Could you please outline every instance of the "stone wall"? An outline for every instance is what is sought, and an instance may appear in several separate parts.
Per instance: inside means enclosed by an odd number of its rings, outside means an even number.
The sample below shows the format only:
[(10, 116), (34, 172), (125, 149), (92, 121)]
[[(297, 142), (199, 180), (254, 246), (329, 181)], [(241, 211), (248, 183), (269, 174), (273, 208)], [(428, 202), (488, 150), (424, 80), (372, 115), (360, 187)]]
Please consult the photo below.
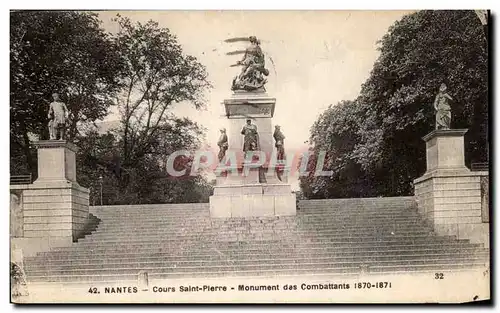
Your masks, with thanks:
[(10, 237), (17, 238), (22, 238), (24, 235), (24, 225), (22, 205), (22, 189), (16, 188), (11, 189), (10, 196)]
[(489, 223), (489, 213), (490, 209), (489, 192), (489, 175), (485, 175), (480, 177), (481, 195), (481, 210), (482, 222), (487, 223)]
[(23, 192), (24, 230), (24, 237), (30, 238), (47, 237), (58, 237), (71, 238), (72, 241), (76, 241), (82, 233), (85, 224), (88, 217), (89, 195), (88, 190), (73, 183), (68, 183), (61, 186), (41, 184), (33, 184)]
[(414, 181), (415, 191), (415, 196), (418, 206), (418, 211), (437, 234), (454, 236), (460, 239), (467, 239), (475, 243), (482, 243), (489, 248), (489, 217), (488, 172), (472, 172), (464, 165), (464, 144), (463, 137), (467, 129), (449, 129), (447, 130), (435, 130), (423, 137), (426, 145), (427, 168), (425, 174)]
[(25, 250), (27, 255), (42, 251), (46, 251), (56, 246), (66, 246), (84, 236), (89, 214), (89, 193), (87, 189), (73, 183), (64, 183), (17, 185), (10, 186), (11, 199), (10, 208), (10, 236), (14, 245)]
[(448, 174), (435, 172), (431, 174), (423, 176), (415, 181), (415, 195), (418, 205), (418, 211), (429, 224), (434, 226), (434, 230), (439, 234), (444, 235), (451, 235), (455, 236), (459, 239), (469, 239), (471, 242), (482, 243), (488, 246), (489, 238), (489, 216), (485, 215), (489, 206), (488, 199), (485, 195), (484, 182), (482, 187), (481, 180), (487, 179), (488, 172), (469, 172)]

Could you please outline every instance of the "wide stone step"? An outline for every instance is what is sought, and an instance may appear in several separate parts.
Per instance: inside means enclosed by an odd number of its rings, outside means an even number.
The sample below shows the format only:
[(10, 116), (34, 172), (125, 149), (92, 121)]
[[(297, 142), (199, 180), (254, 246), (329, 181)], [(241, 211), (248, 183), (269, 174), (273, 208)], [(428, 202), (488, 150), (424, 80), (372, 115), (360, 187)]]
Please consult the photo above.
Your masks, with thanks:
[(157, 246), (152, 249), (122, 249), (122, 246), (111, 246), (117, 251), (113, 251), (109, 248), (100, 247), (101, 251), (95, 246), (91, 246), (77, 249), (67, 247), (56, 250), (41, 253), (33, 258), (37, 259), (54, 260), (73, 258), (100, 258), (112, 256), (119, 256), (125, 258), (132, 258), (144, 256), (187, 256), (203, 255), (207, 257), (213, 256), (228, 255), (248, 256), (250, 254), (270, 254), (291, 255), (299, 253), (309, 253), (312, 255), (328, 253), (346, 254), (353, 253), (367, 254), (386, 253), (418, 253), (423, 252), (427, 253), (447, 251), (448, 252), (457, 252), (474, 250), (483, 251), (482, 245), (469, 243), (464, 240), (463, 241), (447, 242), (438, 241), (433, 243), (417, 242), (406, 242), (392, 243), (382, 242), (365, 245), (354, 245), (351, 243), (340, 243), (335, 246), (326, 246), (321, 244), (299, 245), (267, 245), (249, 244), (231, 243), (191, 246), (189, 250), (185, 250), (183, 245), (161, 246)]
[(116, 210), (120, 209), (123, 210), (127, 210), (131, 209), (133, 210), (142, 208), (159, 209), (157, 208), (170, 209), (187, 209), (208, 208), (210, 203), (204, 202), (195, 202), (193, 203), (171, 203), (149, 204), (138, 204), (116, 205), (102, 205), (89, 206), (94, 209), (109, 210)]
[(423, 224), (422, 220), (419, 218), (404, 218), (384, 219), (380, 218), (370, 219), (356, 219), (352, 218), (348, 219), (338, 219), (316, 218), (309, 218), (305, 219), (275, 221), (250, 221), (242, 223), (234, 222), (220, 222), (204, 220), (194, 221), (189, 221), (185, 220), (181, 221), (174, 221), (157, 219), (155, 220), (127, 220), (121, 221), (103, 220), (99, 223), (98, 228), (113, 227), (152, 227), (169, 226), (180, 227), (184, 226), (201, 227), (209, 225), (213, 225), (213, 227), (237, 227), (249, 225), (290, 225), (301, 224), (313, 226), (334, 227), (340, 225), (350, 225), (352, 226), (361, 225), (365, 227), (371, 225), (390, 225), (399, 224), (403, 225), (414, 224)]
[(151, 234), (183, 234), (187, 232), (196, 235), (213, 232), (220, 233), (234, 233), (265, 232), (274, 231), (278, 233), (289, 232), (295, 232), (308, 233), (312, 234), (326, 232), (373, 233), (391, 231), (397, 231), (404, 232), (406, 229), (408, 232), (426, 230), (431, 230), (431, 226), (421, 223), (396, 223), (388, 224), (382, 223), (364, 224), (364, 223), (332, 225), (324, 224), (298, 224), (254, 225), (228, 226), (206, 225), (199, 225), (195, 226), (189, 225), (166, 225), (126, 226), (102, 225), (94, 230), (90, 235), (105, 234), (115, 235), (134, 234), (131, 236), (141, 236)]
[[(394, 207), (375, 208), (351, 207), (346, 207), (338, 208), (332, 207), (319, 206), (315, 207), (297, 207), (297, 213), (313, 213), (315, 212), (325, 214), (378, 214), (382, 215), (389, 214), (395, 214), (409, 212), (418, 212), (416, 208)], [(137, 215), (141, 215), (146, 216), (150, 215), (181, 216), (188, 216), (192, 215), (197, 216), (205, 216), (210, 213), (209, 208), (206, 209), (193, 211), (187, 210), (150, 210), (95, 210), (89, 209), (90, 212), (94, 214), (101, 214), (107, 216), (130, 215), (128, 216)]]
[(222, 242), (233, 241), (271, 241), (275, 240), (290, 241), (290, 236), (295, 236), (294, 242), (298, 243), (316, 241), (328, 242), (332, 241), (357, 242), (368, 240), (373, 242), (382, 240), (393, 241), (403, 240), (411, 238), (419, 239), (423, 237), (426, 238), (430, 236), (434, 236), (434, 232), (426, 231), (401, 233), (396, 232), (391, 236), (389, 232), (376, 234), (374, 233), (332, 233), (304, 235), (300, 236), (300, 233), (263, 233), (241, 234), (237, 233), (231, 234), (212, 234), (194, 235), (188, 234), (184, 235), (146, 235), (138, 237), (130, 236), (111, 236), (107, 235), (87, 237), (78, 241), (81, 245), (93, 243), (102, 244), (108, 242), (112, 244), (123, 244), (144, 243), (148, 242), (154, 244), (169, 242), (175, 242), (179, 243), (206, 240)]
[(403, 214), (418, 214), (418, 211), (415, 209), (404, 209), (398, 208), (378, 210), (366, 209), (346, 209), (324, 208), (297, 208), (297, 215), (308, 215), (312, 214), (325, 215), (336, 215), (340, 216), (347, 215), (374, 215), (387, 216)]
[(378, 207), (401, 206), (412, 206), (416, 204), (415, 200), (395, 201), (391, 200), (381, 201), (380, 199), (376, 201), (357, 201), (357, 199), (342, 199), (337, 200), (327, 199), (323, 199), (319, 200), (300, 200), (297, 202), (298, 206), (303, 206), (326, 205), (338, 207), (350, 207), (354, 206), (371, 207)]
[(334, 262), (330, 261), (326, 262), (296, 263), (284, 262), (280, 263), (240, 264), (225, 264), (205, 266), (166, 266), (165, 264), (155, 267), (146, 267), (140, 266), (126, 267), (99, 268), (85, 269), (76, 268), (65, 270), (52, 269), (44, 271), (35, 270), (31, 271), (26, 275), (71, 275), (75, 274), (79, 275), (100, 274), (117, 274), (138, 273), (141, 271), (151, 271), (157, 273), (170, 273), (220, 271), (266, 270), (275, 268), (278, 266), (282, 269), (315, 269), (320, 270), (323, 268), (348, 268), (374, 265), (381, 266), (404, 266), (434, 264), (460, 264), (465, 262), (471, 264), (484, 265), (485, 261), (482, 259), (455, 260), (457, 259), (436, 259), (414, 260), (403, 261), (397, 260), (375, 261), (371, 260), (340, 262)]
[(323, 216), (347, 216), (345, 217), (354, 216), (369, 216), (376, 217), (381, 216), (385, 217), (404, 216), (418, 216), (418, 212), (415, 210), (404, 210), (378, 211), (356, 211), (344, 210), (346, 211), (340, 210), (316, 210), (308, 209), (306, 210), (302, 209), (297, 211), (297, 216), (308, 216), (312, 215)]
[[(331, 221), (340, 220), (344, 221), (353, 220), (375, 220), (380, 221), (403, 220), (421, 220), (421, 218), (418, 214), (406, 213), (401, 213), (389, 215), (373, 214), (332, 214), (328, 213), (322, 214), (314, 213), (300, 213), (293, 217), (267, 218), (249, 218), (245, 219), (245, 223), (256, 222), (266, 222), (297, 221), (301, 220), (306, 221), (314, 221), (326, 219)], [(239, 223), (243, 219), (230, 218), (232, 219), (212, 219), (208, 216), (189, 216), (175, 217), (163, 215), (155, 215), (149, 216), (145, 215), (129, 216), (119, 215), (121, 216), (105, 216), (95, 213), (96, 217), (100, 219), (103, 222), (112, 222), (117, 224), (136, 223), (136, 224), (143, 223), (168, 222), (172, 223), (183, 222), (187, 223), (191, 222), (195, 224), (200, 222), (223, 223)]]
[(268, 223), (302, 221), (313, 221), (327, 219), (332, 221), (337, 220), (347, 221), (348, 220), (366, 220), (366, 219), (383, 221), (400, 220), (421, 220), (421, 218), (418, 214), (413, 215), (407, 214), (405, 215), (399, 214), (391, 216), (379, 215), (369, 215), (365, 214), (340, 216), (331, 214), (310, 214), (308, 215), (304, 214), (292, 217), (268, 218), (248, 218), (244, 220), (235, 218), (227, 219), (211, 219), (208, 217), (186, 217), (175, 219), (162, 216), (151, 216), (134, 217), (134, 220), (130, 217), (109, 217), (105, 218), (101, 216), (96, 216), (104, 222), (123, 223), (129, 223), (164, 222), (168, 222), (172, 223), (183, 222), (187, 223), (191, 222), (195, 224), (201, 222), (206, 223), (208, 222), (218, 224), (259, 223)]
[[(276, 256), (268, 255), (248, 256), (244, 258), (225, 258), (221, 256), (217, 258), (207, 258), (206, 256), (190, 257), (181, 258), (168, 256), (164, 257), (147, 257), (127, 259), (111, 259), (89, 260), (81, 259), (76, 261), (72, 260), (44, 262), (41, 259), (39, 263), (33, 262), (26, 263), (25, 269), (35, 269), (39, 270), (52, 269), (70, 269), (74, 268), (83, 269), (87, 269), (99, 267), (106, 268), (118, 266), (123, 267), (132, 267), (136, 266), (143, 267), (155, 267), (167, 264), (201, 266), (205, 266), (227, 262), (234, 264), (245, 264), (283, 262), (299, 263), (306, 262), (331, 262), (364, 261), (365, 255), (356, 254), (339, 256), (335, 254), (312, 256), (305, 254), (298, 254), (287, 257), (278, 255)], [(469, 253), (457, 252), (426, 254), (425, 253), (417, 254), (408, 252), (394, 256), (381, 253), (374, 254), (369, 258), (373, 261), (397, 260), (402, 261), (433, 259), (454, 259), (458, 260), (469, 259), (488, 259), (490, 253), (470, 251)]]
[(349, 205), (339, 206), (324, 204), (317, 204), (315, 205), (298, 205), (296, 209), (300, 211), (313, 210), (322, 210), (336, 212), (377, 212), (381, 214), (385, 212), (396, 211), (407, 211), (416, 210), (417, 208), (416, 206), (394, 205), (370, 206), (363, 206)]
[(410, 231), (392, 231), (389, 230), (377, 232), (347, 232), (327, 232), (312, 234), (305, 232), (259, 232), (243, 233), (215, 232), (200, 234), (194, 234), (190, 232), (172, 234), (166, 233), (161, 233), (139, 234), (136, 237), (131, 234), (117, 234), (113, 236), (107, 233), (97, 234), (77, 240), (81, 245), (87, 243), (100, 243), (107, 242), (121, 244), (130, 244), (136, 242), (150, 242), (154, 243), (171, 242), (176, 242), (181, 243), (195, 241), (216, 241), (220, 242), (235, 241), (272, 241), (293, 242), (308, 242), (314, 239), (323, 239), (356, 242), (367, 240), (373, 241), (388, 240), (394, 241), (399, 239), (418, 238), (429, 236), (435, 236), (435, 233), (430, 230)]
[(303, 199), (298, 201), (305, 202), (344, 202), (348, 201), (363, 202), (383, 202), (400, 201), (404, 202), (405, 201), (412, 201), (414, 200), (414, 196), (408, 195), (410, 196), (400, 196), (378, 197), (371, 197), (349, 198), (338, 198), (316, 199)]
[(153, 253), (149, 254), (139, 253), (135, 252), (127, 254), (120, 254), (120, 258), (109, 258), (107, 254), (95, 254), (90, 258), (83, 255), (63, 255), (55, 257), (43, 257), (38, 256), (26, 258), (28, 264), (46, 264), (51, 263), (78, 264), (83, 263), (85, 264), (95, 262), (100, 263), (127, 262), (130, 260), (166, 260), (215, 260), (231, 258), (246, 260), (260, 260), (271, 257), (285, 257), (289, 258), (300, 257), (306, 258), (325, 257), (357, 257), (369, 255), (372, 257), (382, 256), (387, 257), (401, 256), (456, 255), (489, 255), (489, 250), (469, 245), (465, 246), (456, 246), (446, 249), (442, 249), (441, 246), (435, 245), (434, 247), (420, 246), (413, 246), (409, 248), (405, 246), (397, 247), (386, 247), (386, 250), (377, 250), (377, 247), (372, 247), (356, 250), (339, 251), (334, 248), (289, 249), (285, 250), (272, 250), (264, 251), (256, 249), (226, 250), (228, 249), (215, 250), (211, 248), (200, 251), (195, 250), (188, 253), (176, 254), (177, 251)]
[(226, 267), (241, 270), (269, 269), (272, 266), (280, 268), (284, 267), (311, 268), (315, 266), (319, 269), (323, 266), (338, 266), (346, 267), (348, 263), (352, 266), (410, 265), (433, 264), (437, 263), (458, 264), (465, 262), (473, 262), (477, 264), (487, 264), (487, 259), (483, 257), (472, 257), (468, 258), (458, 257), (438, 257), (440, 258), (427, 259), (423, 258), (417, 259), (379, 260), (373, 260), (367, 261), (359, 259), (345, 260), (295, 260), (269, 260), (264, 267), (263, 263), (250, 262), (228, 261), (224, 262), (220, 261), (216, 262), (178, 262), (164, 263), (160, 262), (138, 263), (126, 263), (110, 265), (108, 267), (100, 266), (87, 266), (83, 265), (77, 268), (65, 267), (31, 268), (26, 270), (27, 275), (39, 275), (44, 274), (49, 275), (60, 274), (64, 275), (71, 274), (79, 274), (112, 273), (123, 274), (131, 272), (138, 272), (142, 270), (151, 271), (167, 267), (187, 271), (205, 271), (209, 269), (219, 270)]
[(202, 231), (205, 229), (225, 229), (229, 230), (236, 229), (240, 230), (251, 229), (273, 228), (278, 229), (291, 229), (298, 228), (315, 230), (316, 229), (372, 229), (392, 227), (396, 226), (403, 227), (417, 227), (428, 226), (424, 222), (416, 220), (417, 221), (404, 221), (382, 222), (374, 221), (372, 224), (367, 221), (359, 221), (327, 223), (323, 221), (311, 222), (298, 221), (293, 223), (259, 223), (231, 225), (203, 223), (194, 224), (180, 223), (163, 223), (125, 224), (102, 223), (98, 225), (97, 230), (102, 231), (121, 230), (126, 229), (130, 230), (141, 229), (139, 230), (147, 229), (152, 230), (169, 228), (173, 230), (187, 228), (191, 229), (194, 231)]
[(174, 215), (160, 212), (154, 213), (149, 212), (141, 213), (135, 212), (137, 213), (120, 213), (106, 214), (98, 212), (92, 213), (98, 217), (98, 218), (102, 219), (123, 220), (127, 220), (131, 218), (135, 218), (147, 220), (153, 220), (157, 218), (176, 220), (195, 220), (202, 219), (209, 220), (210, 216), (208, 212), (205, 214), (194, 214), (186, 213)]
[(264, 253), (272, 254), (287, 253), (300, 253), (299, 251), (314, 253), (331, 252), (336, 252), (340, 254), (348, 252), (357, 252), (362, 253), (381, 252), (385, 251), (390, 254), (393, 251), (427, 251), (431, 250), (446, 251), (460, 251), (466, 248), (479, 248), (480, 244), (471, 244), (463, 242), (455, 242), (451, 243), (443, 242), (437, 242), (430, 244), (423, 242), (376, 242), (364, 244), (354, 244), (350, 242), (338, 242), (329, 247), (325, 247), (324, 243), (319, 243), (299, 244), (283, 246), (276, 245), (274, 246), (258, 244), (248, 244), (230, 243), (207, 245), (169, 245), (140, 244), (136, 246), (132, 245), (112, 245), (108, 247), (98, 247), (94, 245), (86, 246), (81, 246), (77, 248), (59, 248), (59, 250), (43, 253), (41, 257), (47, 259), (89, 257), (87, 258), (114, 257), (130, 257), (144, 255), (162, 254), (175, 255), (189, 255), (202, 254), (206, 251), (217, 254)]
[(311, 225), (307, 224), (289, 225), (265, 225), (229, 227), (224, 226), (220, 227), (207, 225), (204, 227), (194, 228), (182, 225), (177, 227), (166, 226), (150, 227), (139, 227), (113, 226), (97, 228), (92, 234), (95, 235), (114, 235), (133, 234), (133, 236), (141, 236), (149, 234), (183, 234), (187, 232), (194, 235), (216, 233), (223, 233), (230, 234), (235, 233), (274, 232), (278, 233), (297, 232), (310, 235), (325, 233), (342, 233), (346, 232), (355, 233), (383, 233), (388, 231), (411, 232), (416, 231), (431, 230), (432, 228), (424, 224), (403, 224), (393, 223), (395, 224), (352, 225), (348, 224), (338, 225)]
[(397, 229), (420, 229), (424, 228), (428, 229), (430, 226), (422, 222), (418, 221), (413, 223), (409, 222), (379, 223), (367, 223), (369, 222), (331, 224), (325, 223), (307, 223), (285, 224), (263, 224), (231, 226), (223, 225), (197, 224), (198, 225), (180, 224), (176, 225), (168, 224), (146, 225), (116, 225), (104, 224), (97, 227), (95, 232), (114, 232), (133, 231), (140, 232), (144, 231), (149, 232), (154, 232), (158, 231), (162, 232), (167, 231), (174, 232), (178, 231), (189, 230), (194, 233), (198, 233), (206, 231), (238, 231), (245, 232), (251, 230), (257, 230), (274, 229), (282, 231), (293, 230), (301, 230), (315, 232), (315, 230), (321, 231), (324, 230), (347, 230), (354, 231), (358, 230)]
[(173, 233), (163, 233), (138, 234), (134, 237), (134, 233), (117, 233), (114, 235), (107, 233), (98, 234), (81, 239), (77, 242), (82, 244), (91, 243), (102, 243), (107, 242), (114, 243), (131, 244), (135, 242), (149, 242), (153, 243), (170, 242), (188, 242), (194, 240), (199, 241), (203, 240), (228, 241), (245, 241), (245, 239), (250, 241), (261, 240), (279, 240), (288, 241), (292, 235), (296, 242), (308, 242), (323, 239), (329, 241), (334, 240), (356, 242), (367, 240), (376, 241), (384, 239), (394, 241), (399, 239), (418, 238), (436, 235), (429, 230), (411, 231), (394, 231), (392, 235), (390, 230), (382, 232), (361, 232), (335, 231), (312, 234), (308, 232), (263, 232), (241, 233), (235, 232), (231, 233), (219, 232), (215, 232), (199, 234), (193, 234), (187, 231), (185, 234)]
[(183, 226), (173, 227), (169, 226), (135, 227), (128, 227), (124, 226), (116, 227), (107, 227), (97, 228), (91, 235), (114, 235), (116, 234), (121, 235), (129, 233), (133, 236), (141, 236), (151, 234), (182, 234), (189, 233), (197, 236), (201, 234), (220, 233), (239, 233), (268, 232), (273, 231), (277, 233), (296, 232), (313, 235), (317, 233), (329, 232), (350, 233), (383, 233), (389, 231), (398, 231), (403, 232), (406, 230), (409, 232), (427, 230), (432, 230), (431, 226), (421, 223), (418, 224), (414, 223), (395, 223), (393, 224), (374, 224), (370, 225), (358, 224), (324, 225), (297, 224), (283, 225), (269, 225), (241, 226), (228, 227), (226, 226), (214, 226), (208, 225), (196, 227)]
[[(342, 276), (359, 274), (360, 269), (355, 267), (348, 268), (323, 268), (319, 271), (312, 269), (295, 269), (291, 270), (285, 269), (276, 269), (252, 271), (203, 272), (169, 273), (148, 273), (150, 281), (180, 278), (194, 278), (198, 277), (202, 278), (217, 277), (274, 277), (279, 276), (281, 277), (303, 275), (329, 275)], [(49, 276), (45, 275), (35, 276), (29, 276), (28, 280), (32, 282), (52, 282), (57, 283), (62, 282), (71, 283), (94, 282), (107, 282), (111, 283), (118, 282), (122, 283), (124, 282), (137, 283), (138, 275), (136, 274), (110, 275), (99, 274), (95, 275), (67, 275)], [(453, 272), (475, 268), (483, 268), (482, 264), (464, 263), (458, 264), (438, 264), (424, 265), (402, 266), (376, 266), (370, 267), (370, 272), (379, 273), (390, 273), (392, 274), (400, 272), (406, 273), (411, 272), (423, 272), (432, 274), (437, 271), (448, 272)]]
[(299, 200), (299, 203), (341, 203), (339, 204), (348, 203), (367, 203), (371, 204), (376, 203), (392, 203), (397, 202), (399, 203), (414, 202), (414, 196), (397, 196), (395, 197), (375, 197), (353, 198), (346, 198), (324, 199), (309, 199)]
[(411, 210), (388, 211), (382, 212), (376, 211), (370, 212), (364, 211), (360, 212), (354, 211), (343, 211), (321, 210), (299, 210), (296, 216), (305, 217), (310, 217), (314, 216), (323, 217), (328, 216), (335, 217), (343, 217), (347, 218), (352, 217), (373, 217), (375, 218), (380, 217), (384, 218), (407, 217), (421, 217), (417, 211)]
[(204, 224), (206, 225), (160, 225), (136, 225), (132, 226), (120, 225), (101, 225), (94, 230), (91, 234), (102, 234), (107, 233), (111, 234), (118, 233), (132, 233), (136, 236), (143, 234), (159, 233), (163, 234), (166, 232), (174, 234), (188, 232), (195, 234), (214, 232), (222, 232), (226, 233), (231, 232), (245, 233), (257, 231), (269, 231), (274, 230), (277, 232), (297, 231), (306, 232), (313, 234), (317, 232), (347, 232), (372, 232), (391, 230), (400, 230), (402, 231), (406, 229), (410, 231), (417, 230), (430, 230), (431, 227), (421, 222), (409, 223), (402, 223), (374, 223), (370, 224), (366, 223), (347, 223), (328, 225), (330, 224), (311, 224), (307, 223), (289, 224), (270, 224), (230, 226), (223, 226)]
[[(115, 239), (102, 237), (90, 243), (84, 239), (81, 242), (75, 243), (70, 247), (64, 247), (60, 249), (75, 248), (91, 245), (99, 245), (103, 241), (115, 241), (111, 244), (118, 245), (129, 245), (135, 242), (139, 244), (147, 242), (151, 244), (175, 245), (180, 244), (191, 244), (195, 243), (208, 245), (215, 244), (227, 244), (232, 243), (236, 245), (260, 245), (265, 246), (274, 244), (281, 245), (301, 245), (309, 243), (332, 243), (345, 244), (349, 243), (362, 245), (380, 242), (402, 242), (409, 243), (414, 242), (427, 243), (431, 244), (435, 242), (445, 243), (450, 242), (457, 242), (456, 238), (452, 236), (446, 237), (436, 236), (432, 233), (425, 233), (418, 235), (408, 235), (374, 236), (372, 235), (366, 236), (349, 235), (337, 236), (275, 236), (271, 235), (267, 236), (260, 236), (265, 238), (258, 239), (254, 236), (246, 236), (242, 235), (238, 236), (190, 236), (182, 238), (157, 237), (129, 238), (126, 240)], [(468, 242), (468, 240), (460, 240), (463, 242)]]
[[(161, 273), (148, 272), (149, 281), (182, 278), (193, 278), (238, 277), (264, 277), (286, 276), (312, 274), (317, 273), (313, 270), (303, 269), (295, 269), (291, 271), (287, 269), (274, 269), (270, 270), (248, 271), (206, 272)], [(132, 274), (128, 273), (126, 274), (111, 274), (113, 275), (99, 274), (69, 275), (50, 275), (44, 274), (27, 276), (27, 280), (31, 282), (58, 283), (72, 283), (107, 282), (111, 284), (118, 282), (122, 283), (127, 282), (131, 284), (136, 284), (138, 279), (138, 275), (134, 273)], [(323, 274), (350, 275), (357, 274), (360, 270), (352, 266), (352, 268), (342, 268), (322, 269)]]
[(378, 226), (399, 224), (397, 225), (415, 225), (413, 224), (425, 225), (423, 221), (419, 219), (378, 220), (376, 219), (371, 220), (371, 224), (369, 219), (363, 220), (335, 220), (329, 221), (325, 219), (309, 220), (303, 219), (292, 221), (260, 222), (234, 223), (218, 223), (206, 221), (202, 221), (194, 223), (181, 221), (176, 223), (171, 221), (164, 221), (158, 220), (154, 222), (146, 222), (142, 223), (139, 221), (119, 223), (114, 223), (110, 221), (103, 221), (97, 226), (101, 228), (118, 227), (158, 227), (162, 226), (176, 228), (185, 226), (196, 227), (204, 227), (209, 226), (213, 228), (219, 228), (224, 227), (228, 228), (255, 227), (288, 227), (298, 225), (304, 225), (312, 227), (328, 227), (332, 228), (342, 226), (360, 226), (367, 227), (371, 225)]
[[(197, 247), (187, 250), (180, 249), (175, 251), (170, 247), (161, 247), (154, 249), (106, 249), (82, 251), (74, 251), (62, 253), (56, 253), (46, 258), (46, 260), (87, 258), (91, 259), (108, 258), (127, 258), (142, 257), (158, 255), (187, 258), (198, 255), (205, 255), (204, 252), (209, 251), (216, 257), (222, 256), (227, 257), (247, 257), (247, 255), (252, 253), (256, 255), (269, 256), (284, 256), (288, 257), (297, 254), (316, 256), (334, 253), (354, 254), (369, 258), (374, 254), (386, 252), (389, 255), (397, 255), (401, 253), (413, 253), (415, 254), (440, 252), (443, 253), (458, 253), (474, 251), (478, 247), (471, 247), (452, 245), (447, 246), (421, 247), (416, 246), (404, 247), (400, 246), (386, 247), (375, 247), (367, 249), (367, 247), (343, 247), (336, 251), (314, 250), (298, 247), (280, 250), (276, 249), (267, 249), (255, 247), (249, 247), (246, 249), (235, 249), (219, 247)], [(210, 258), (210, 256), (205, 257)]]
[(224, 260), (258, 260), (268, 258), (277, 259), (303, 257), (312, 259), (323, 257), (335, 257), (358, 258), (363, 260), (381, 255), (387, 256), (396, 259), (410, 255), (414, 256), (419, 255), (425, 256), (440, 255), (446, 255), (481, 256), (489, 255), (489, 252), (483, 252), (475, 248), (462, 248), (432, 249), (388, 249), (385, 254), (383, 250), (359, 251), (353, 250), (345, 252), (341, 255), (335, 252), (329, 251), (311, 251), (301, 250), (277, 252), (253, 251), (242, 251), (238, 252), (232, 251), (219, 251), (209, 250), (212, 254), (207, 255), (205, 251), (193, 251), (193, 253), (174, 254), (166, 252), (148, 253), (136, 253), (134, 250), (129, 253), (113, 254), (103, 254), (98, 252), (93, 255), (62, 255), (57, 258), (56, 257), (32, 259), (25, 264), (39, 264), (43, 266), (55, 263), (59, 265), (62, 261), (67, 264), (73, 263), (100, 263), (114, 261), (127, 262), (125, 261), (153, 260), (157, 259), (166, 261)]
[(209, 212), (210, 210), (209, 206), (193, 208), (176, 208), (154, 207), (140, 207), (123, 209), (120, 206), (116, 208), (99, 208), (90, 206), (89, 208), (90, 212), (94, 212), (113, 213), (117, 214), (138, 213), (136, 212), (145, 213), (149, 213), (162, 212), (169, 213), (173, 214), (186, 213), (196, 214)]
[(179, 219), (186, 219), (184, 218), (192, 219), (203, 218), (207, 219), (210, 218), (210, 213), (208, 212), (189, 213), (191, 212), (181, 212), (173, 214), (166, 212), (122, 212), (124, 213), (118, 212), (109, 213), (97, 212), (90, 212), (100, 218), (126, 219), (129, 218), (138, 218), (142, 219), (162, 217), (162, 218)]
[(301, 209), (308, 208), (332, 208), (342, 210), (346, 210), (350, 209), (357, 210), (377, 210), (381, 211), (393, 209), (412, 209), (418, 207), (414, 204), (397, 203), (377, 204), (370, 204), (348, 203), (341, 204), (333, 203), (313, 203), (309, 202), (307, 203), (303, 203), (299, 202), (296, 207)]
[(194, 212), (208, 210), (210, 205), (207, 202), (202, 205), (192, 204), (182, 206), (176, 205), (155, 205), (151, 204), (137, 205), (125, 205), (103, 206), (89, 206), (89, 209), (93, 211), (125, 212), (130, 211), (130, 212), (137, 211), (167, 211), (172, 212), (183, 211), (187, 211)]

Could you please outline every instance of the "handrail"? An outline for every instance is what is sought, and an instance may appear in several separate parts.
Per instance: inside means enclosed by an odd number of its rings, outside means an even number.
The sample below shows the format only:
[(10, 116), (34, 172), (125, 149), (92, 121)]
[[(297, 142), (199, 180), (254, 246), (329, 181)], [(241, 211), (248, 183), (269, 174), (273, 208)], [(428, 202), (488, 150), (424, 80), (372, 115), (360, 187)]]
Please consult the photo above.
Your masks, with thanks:
[(471, 171), (488, 171), (489, 169), (489, 163), (487, 162), (479, 162), (475, 163), (472, 163), (471, 166)]
[(12, 185), (27, 184), (31, 184), (32, 182), (32, 174), (28, 174), (30, 175), (11, 175), (10, 178), (10, 184)]

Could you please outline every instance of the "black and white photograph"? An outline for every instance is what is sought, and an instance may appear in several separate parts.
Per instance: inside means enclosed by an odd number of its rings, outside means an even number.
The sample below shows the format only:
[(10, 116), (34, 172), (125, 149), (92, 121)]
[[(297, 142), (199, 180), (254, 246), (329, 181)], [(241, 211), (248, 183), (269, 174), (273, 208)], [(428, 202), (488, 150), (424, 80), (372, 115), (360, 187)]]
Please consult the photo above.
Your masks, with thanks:
[(10, 9), (9, 38), (10, 302), (14, 304), (137, 303), (461, 303), (490, 300), (490, 205), (491, 132), (490, 95), (491, 11), (486, 10), (18, 10)]

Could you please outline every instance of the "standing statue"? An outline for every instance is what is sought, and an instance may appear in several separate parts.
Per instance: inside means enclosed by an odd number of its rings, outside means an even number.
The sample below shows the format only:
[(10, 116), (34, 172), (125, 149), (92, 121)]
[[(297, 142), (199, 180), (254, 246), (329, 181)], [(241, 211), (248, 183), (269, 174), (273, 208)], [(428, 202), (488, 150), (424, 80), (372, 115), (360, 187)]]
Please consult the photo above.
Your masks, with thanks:
[(447, 88), (444, 83), (439, 87), (439, 92), (436, 96), (434, 103), (434, 107), (436, 111), (436, 130), (443, 129), (450, 129), (451, 121), (451, 106), (449, 105), (449, 101), (454, 99), (446, 92)]
[(49, 129), (50, 140), (65, 140), (66, 123), (68, 116), (68, 110), (66, 106), (63, 102), (59, 101), (59, 94), (55, 93), (53, 95), (53, 101), (50, 105), (48, 115), (49, 121), (48, 125)]
[(284, 141), (285, 137), (281, 131), (279, 125), (275, 125), (275, 130), (273, 136), (275, 140), (275, 146), (277, 149), (277, 160), (282, 162), (285, 158)]
[(241, 132), (244, 136), (244, 139), (243, 150), (246, 154), (247, 151), (256, 151), (260, 150), (259, 140), (259, 136), (257, 130), (257, 126), (251, 123), (251, 119), (247, 119), (246, 124), (243, 128)]
[(219, 151), (218, 158), (219, 162), (222, 161), (228, 148), (228, 139), (225, 128), (220, 129), (221, 136), (220, 134), (220, 136), (217, 144), (219, 147)]
[(265, 67), (265, 59), (264, 54), (260, 46), (260, 41), (255, 36), (251, 36), (246, 40), (250, 41), (250, 45), (244, 52), (244, 57), (233, 66), (242, 66), (241, 73), (233, 79), (232, 86), (233, 91), (237, 90), (252, 91), (260, 89), (265, 89), (264, 86), (267, 82), (265, 76), (269, 76), (269, 71)]

